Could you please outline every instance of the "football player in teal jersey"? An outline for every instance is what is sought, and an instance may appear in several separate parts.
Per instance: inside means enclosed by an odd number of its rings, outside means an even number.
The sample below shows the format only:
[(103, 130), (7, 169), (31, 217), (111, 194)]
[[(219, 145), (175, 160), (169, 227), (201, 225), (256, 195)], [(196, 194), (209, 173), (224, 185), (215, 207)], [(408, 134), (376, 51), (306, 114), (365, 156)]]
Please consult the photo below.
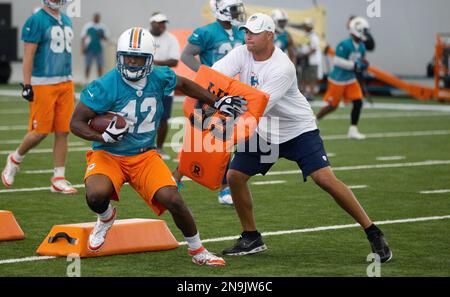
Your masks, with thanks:
[[(194, 71), (198, 71), (201, 64), (211, 67), (216, 62), (225, 56), (232, 49), (245, 43), (245, 37), (243, 32), (238, 29), (239, 24), (245, 21), (245, 10), (242, 0), (212, 0), (210, 3), (213, 14), (216, 18), (215, 22), (196, 29), (188, 39), (188, 44), (183, 51), (181, 58), (186, 65)], [(200, 62), (194, 58), (199, 55)]]
[[(245, 33), (239, 30), (238, 26), (244, 22), (246, 17), (244, 5), (242, 0), (211, 0), (210, 3), (212, 13), (216, 17), (216, 21), (205, 26), (196, 29), (188, 39), (188, 43), (181, 56), (181, 60), (190, 68), (194, 71), (198, 71), (201, 64), (211, 67), (216, 62), (222, 58), (234, 48), (244, 44), (245, 42)], [(231, 193), (226, 180), (226, 173), (225, 173), (218, 199), (219, 203), (223, 205), (233, 205)], [(175, 170), (174, 175), (180, 183), (181, 175)], [(194, 57), (199, 56), (200, 62)]]
[(352, 19), (349, 25), (350, 37), (339, 43), (336, 49), (336, 54), (334, 58), (334, 67), (328, 79), (327, 91), (322, 101), (327, 102), (327, 106), (323, 107), (316, 116), (318, 120), (337, 109), (342, 98), (346, 104), (351, 102), (353, 106), (351, 114), (351, 125), (348, 132), (348, 138), (361, 140), (365, 139), (365, 135), (360, 133), (357, 128), (363, 104), (363, 94), (360, 85), (357, 80), (357, 73), (362, 72), (368, 69), (369, 63), (366, 58), (366, 50), (364, 42), (367, 39), (366, 34), (370, 26), (366, 19), (359, 17)]
[[(157, 215), (161, 215), (166, 209), (171, 213), (176, 224), (183, 234), (188, 244), (188, 251), (194, 263), (200, 265), (224, 266), (225, 261), (206, 250), (203, 246), (192, 215), (181, 197), (171, 172), (156, 151), (155, 140), (160, 119), (163, 113), (163, 97), (169, 94), (175, 89), (212, 106), (227, 115), (235, 117), (244, 112), (244, 100), (240, 97), (226, 96), (218, 99), (197, 84), (185, 78), (177, 76), (168, 66), (154, 66), (155, 44), (150, 32), (140, 27), (135, 27), (124, 32), (119, 38), (117, 53), (117, 68), (87, 86), (81, 93), (81, 101), (77, 106), (71, 121), (71, 129), (74, 134), (82, 138), (93, 142), (93, 150), (87, 153), (87, 168), (85, 176), (86, 200), (90, 209), (97, 214), (97, 222), (89, 237), (89, 249), (94, 252), (102, 248), (108, 231), (113, 224), (116, 217), (116, 208), (110, 204), (110, 200), (118, 200), (121, 187), (125, 182), (129, 183)], [(116, 126), (117, 118), (113, 118), (107, 129), (102, 134), (89, 126), (89, 121), (98, 115), (106, 112), (113, 112), (124, 117), (127, 123), (124, 128)]]
[(100, 13), (95, 13), (92, 22), (87, 23), (84, 27), (81, 34), (82, 42), (82, 51), (85, 56), (85, 81), (87, 82), (89, 78), (91, 67), (95, 59), (97, 66), (97, 72), (99, 77), (103, 75), (104, 58), (102, 41), (108, 41), (109, 37), (109, 32), (107, 28), (104, 24), (100, 23), (101, 17)]
[(276, 9), (272, 11), (271, 16), (276, 25), (275, 36), (274, 44), (278, 47), (284, 52), (287, 53), (291, 61), (296, 65), (296, 55), (294, 47), (294, 43), (291, 35), (286, 29), (288, 22), (288, 16), (286, 12), (280, 9)]
[(24, 44), (23, 67), (23, 85), (22, 97), (28, 101), (30, 109), (28, 131), (18, 148), (8, 156), (6, 165), (2, 173), (2, 182), (7, 188), (12, 186), (20, 165), (28, 152), (39, 144), (50, 132), (55, 134), (53, 150), (54, 166), (54, 175), (51, 181), (51, 191), (66, 194), (73, 194), (78, 191), (65, 179), (65, 162), (67, 154), (69, 127), (69, 123), (74, 107), (74, 86), (72, 80), (72, 42), (74, 34), (72, 28), (72, 23), (68, 16), (59, 10), (66, 4), (66, 0), (43, 0), (43, 6), (28, 18), (22, 29), (22, 40)]

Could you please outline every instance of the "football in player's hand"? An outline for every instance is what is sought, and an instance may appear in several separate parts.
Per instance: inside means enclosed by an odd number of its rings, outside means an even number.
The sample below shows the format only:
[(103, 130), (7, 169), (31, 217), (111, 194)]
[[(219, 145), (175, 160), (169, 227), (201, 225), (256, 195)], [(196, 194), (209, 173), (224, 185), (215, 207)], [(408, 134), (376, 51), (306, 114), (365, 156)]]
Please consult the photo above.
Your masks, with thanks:
[(110, 112), (109, 112), (102, 114), (95, 117), (89, 122), (89, 126), (93, 129), (100, 133), (102, 133), (107, 129), (111, 122), (114, 117), (118, 117), (117, 118), (116, 128), (120, 129), (125, 127), (126, 123), (125, 118), (118, 114)]

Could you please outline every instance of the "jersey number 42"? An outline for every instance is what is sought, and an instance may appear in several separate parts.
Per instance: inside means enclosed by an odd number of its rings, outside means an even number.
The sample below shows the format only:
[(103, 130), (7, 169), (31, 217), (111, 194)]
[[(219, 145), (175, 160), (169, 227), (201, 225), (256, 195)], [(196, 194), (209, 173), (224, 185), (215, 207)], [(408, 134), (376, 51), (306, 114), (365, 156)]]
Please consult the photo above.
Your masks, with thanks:
[(136, 114), (137, 110), (137, 100), (132, 100), (122, 109), (121, 114), (123, 114), (129, 124), (129, 129), (130, 133), (143, 133), (150, 132), (155, 130), (155, 123), (154, 119), (156, 112), (157, 107), (157, 103), (156, 98), (152, 97), (146, 97), (142, 102), (139, 107), (139, 111), (141, 114), (149, 112), (142, 122), (138, 123), (138, 118)]

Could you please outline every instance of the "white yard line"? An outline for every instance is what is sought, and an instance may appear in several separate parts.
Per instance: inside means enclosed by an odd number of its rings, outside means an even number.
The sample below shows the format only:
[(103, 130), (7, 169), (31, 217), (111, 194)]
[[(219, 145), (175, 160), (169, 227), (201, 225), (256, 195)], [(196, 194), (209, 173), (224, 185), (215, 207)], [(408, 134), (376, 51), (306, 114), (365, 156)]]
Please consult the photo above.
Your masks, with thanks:
[(268, 181), (256, 182), (252, 182), (252, 185), (258, 185), (256, 186), (262, 185), (266, 185), (283, 184), (287, 182), (288, 181), (280, 180), (274, 180), (272, 181)]
[[(389, 138), (410, 137), (429, 136), (446, 135), (450, 135), (450, 130), (432, 130), (428, 131), (424, 131), (402, 132), (396, 132), (374, 133), (369, 133), (365, 134), (367, 139), (368, 138)], [(348, 139), (348, 135), (324, 135), (326, 136), (322, 136), (323, 140), (339, 140)]]
[(0, 126), (0, 131), (21, 131), (28, 130), (28, 126), (26, 125), (10, 125), (8, 126)]
[[(388, 113), (362, 113), (360, 118), (367, 119), (377, 119), (398, 118), (422, 117), (433, 117), (444, 116), (448, 117), (450, 113), (446, 112), (392, 112)], [(346, 114), (336, 114), (325, 117), (324, 120), (349, 120), (350, 115)]]
[(407, 158), (404, 156), (381, 156), (376, 158), (377, 161), (390, 161), (403, 160)]
[[(345, 229), (361, 227), (359, 224), (348, 224), (346, 225), (341, 225), (327, 226), (311, 228), (291, 230), (281, 231), (267, 232), (263, 232), (262, 235), (266, 237), (269, 236), (273, 236), (290, 234), (307, 233), (323, 231)], [(445, 216), (421, 217), (417, 218), (413, 218), (394, 220), (389, 220), (373, 222), (377, 225), (385, 225), (407, 223), (419, 222), (430, 221), (443, 220), (450, 219), (450, 214)], [(203, 243), (210, 242), (217, 242), (233, 240), (238, 238), (238, 236), (230, 236), (228, 237), (224, 237), (202, 240)], [(187, 242), (180, 242), (180, 245), (187, 245)]]
[(348, 188), (353, 189), (363, 189), (369, 187), (366, 185), (349, 185)]
[[(353, 166), (349, 166), (333, 167), (333, 171), (347, 171), (362, 170), (375, 169), (398, 168), (424, 166), (450, 165), (450, 160), (427, 160), (429, 161), (415, 162), (401, 163), (383, 164), (361, 165)], [(28, 188), (14, 189), (0, 190), (0, 193), (28, 192), (48, 190), (48, 187), (42, 187), (38, 188)], [(299, 170), (287, 170), (285, 171), (278, 171), (268, 172), (266, 176), (291, 175), (295, 174), (299, 174), (302, 172)], [(34, 174), (35, 171), (31, 171), (27, 174)], [(83, 185), (77, 185), (74, 187), (83, 187)], [(49, 172), (50, 174), (50, 170), (46, 170), (43, 172)], [(190, 179), (182, 179), (185, 181)]]
[[(444, 105), (419, 104), (414, 104), (392, 103), (375, 103), (373, 104), (365, 104), (363, 109), (379, 109), (390, 110), (421, 111), (441, 111), (450, 112), (450, 106)], [(314, 107), (322, 107), (326, 105), (326, 103), (322, 101), (314, 101), (309, 104)], [(341, 104), (340, 106), (342, 107), (345, 105)]]
[(442, 190), (437, 190), (425, 191), (421, 191), (420, 194), (437, 194), (446, 193), (450, 193), (450, 189), (440, 189)]
[(1, 110), (0, 111), (0, 115), (11, 115), (24, 114), (28, 114), (29, 112), (29, 110), (27, 109), (3, 109)]
[[(316, 232), (334, 230), (346, 229), (353, 228), (357, 228), (361, 226), (358, 224), (347, 224), (345, 225), (338, 225), (326, 226), (310, 228), (289, 230), (282, 231), (264, 232), (261, 234), (265, 237), (291, 234), (309, 233)], [(379, 221), (373, 222), (377, 225), (387, 225), (407, 223), (423, 222), (432, 221), (445, 220), (450, 219), (450, 214), (445, 216), (441, 216), (423, 217), (392, 220)], [(0, 260), (0, 265), (5, 264), (11, 264), (29, 262), (47, 260), (51, 259), (55, 259), (58, 257), (44, 256), (33, 256), (24, 258), (10, 259)], [(203, 243), (214, 242), (219, 242), (235, 240), (239, 236), (229, 236), (227, 237), (223, 237), (207, 239), (202, 240)], [(178, 242), (182, 246), (187, 245), (187, 242)]]
[[(23, 140), (24, 139), (13, 139), (9, 140), (2, 140), (0, 141), (0, 145), (10, 145), (21, 144)], [(88, 143), (79, 141), (80, 142), (70, 142), (68, 143), (69, 147), (79, 146), (83, 146), (88, 145)]]
[[(333, 171), (350, 171), (357, 170), (378, 169), (395, 168), (410, 167), (425, 166), (446, 165), (450, 165), (450, 160), (428, 160), (430, 161), (414, 162), (403, 163), (381, 164), (365, 165), (349, 166), (333, 167)], [(302, 172), (299, 170), (290, 170), (288, 171), (281, 171), (267, 172), (267, 176), (289, 175), (294, 174), (299, 174)]]
[[(46, 148), (48, 149), (35, 149), (31, 150), (28, 154), (35, 154), (52, 153), (54, 149), (50, 148)], [(91, 147), (75, 147), (67, 149), (70, 152), (84, 152), (88, 151), (92, 149)], [(7, 155), (11, 153), (13, 151), (11, 150), (1, 150), (0, 153), (0, 155)]]
[[(29, 192), (46, 191), (50, 191), (50, 186), (48, 186), (46, 187), (25, 188), (13, 189), (0, 190), (0, 193), (10, 193), (25, 192)], [(84, 188), (84, 184), (79, 184), (77, 185), (71, 185), (75, 188)]]

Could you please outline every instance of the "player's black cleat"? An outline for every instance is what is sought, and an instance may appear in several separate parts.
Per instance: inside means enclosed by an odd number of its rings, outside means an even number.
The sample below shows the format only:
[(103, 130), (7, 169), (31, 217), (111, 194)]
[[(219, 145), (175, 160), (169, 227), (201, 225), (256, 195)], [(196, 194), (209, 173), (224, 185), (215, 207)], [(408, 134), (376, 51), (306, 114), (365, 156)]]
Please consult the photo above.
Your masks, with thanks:
[(380, 258), (381, 263), (387, 262), (392, 259), (393, 255), (392, 252), (389, 247), (387, 242), (384, 237), (384, 234), (380, 231), (373, 234), (368, 235), (368, 237), (367, 237), (369, 241), (371, 246), (372, 252), (378, 254)]
[(223, 255), (236, 256), (240, 256), (258, 253), (267, 250), (267, 247), (262, 240), (262, 238), (259, 234), (259, 236), (255, 238), (247, 237), (243, 237), (241, 236), (233, 247), (223, 250)]

